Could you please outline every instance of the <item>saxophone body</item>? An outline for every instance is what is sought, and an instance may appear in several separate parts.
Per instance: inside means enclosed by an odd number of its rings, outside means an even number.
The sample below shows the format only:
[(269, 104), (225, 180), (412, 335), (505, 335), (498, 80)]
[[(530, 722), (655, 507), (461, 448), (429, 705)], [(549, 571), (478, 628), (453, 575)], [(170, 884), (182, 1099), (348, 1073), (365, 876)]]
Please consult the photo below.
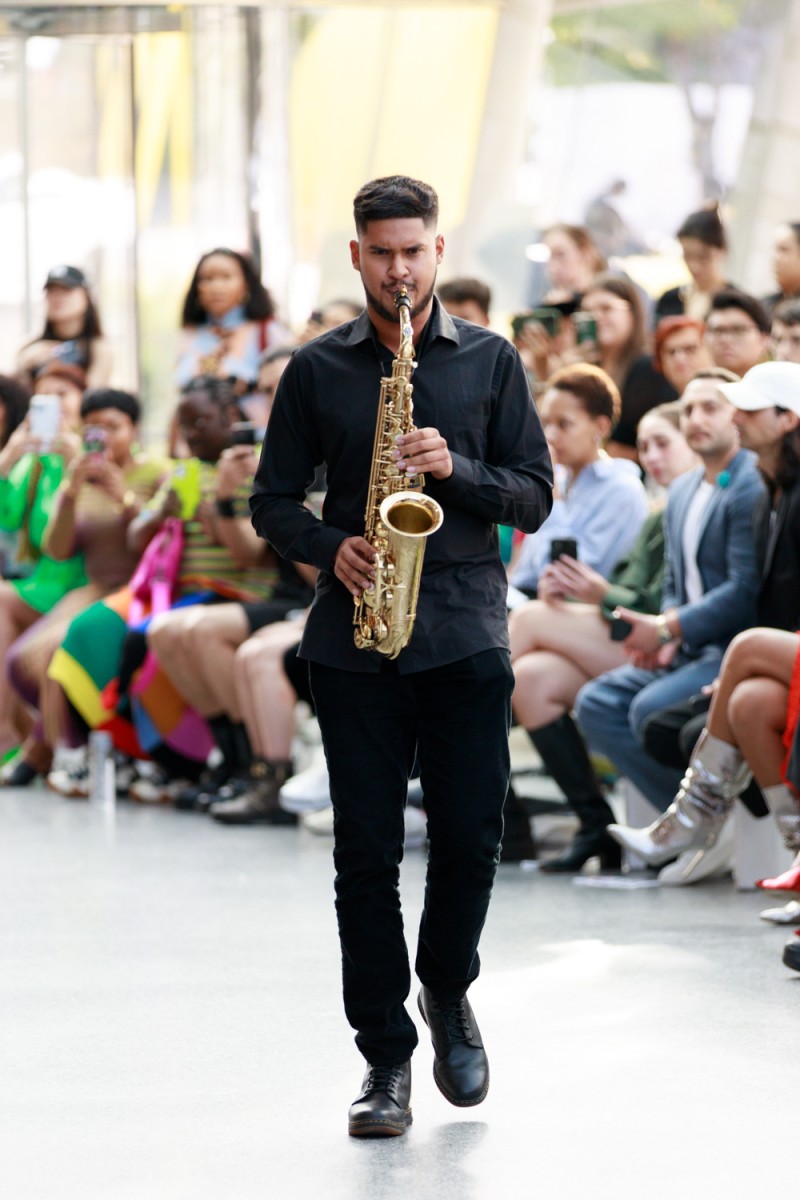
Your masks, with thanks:
[(364, 537), (376, 551), (374, 588), (355, 600), (354, 623), (354, 642), (359, 649), (374, 650), (393, 660), (409, 642), (413, 631), (427, 537), (441, 526), (443, 516), (441, 505), (422, 493), (424, 475), (409, 476), (398, 468), (392, 456), (397, 437), (414, 430), (411, 375), (414, 369), (410, 298), (403, 287), (394, 299), (400, 316), (401, 337), (398, 353), (393, 361), (391, 376), (382, 378), (381, 383), (366, 510)]

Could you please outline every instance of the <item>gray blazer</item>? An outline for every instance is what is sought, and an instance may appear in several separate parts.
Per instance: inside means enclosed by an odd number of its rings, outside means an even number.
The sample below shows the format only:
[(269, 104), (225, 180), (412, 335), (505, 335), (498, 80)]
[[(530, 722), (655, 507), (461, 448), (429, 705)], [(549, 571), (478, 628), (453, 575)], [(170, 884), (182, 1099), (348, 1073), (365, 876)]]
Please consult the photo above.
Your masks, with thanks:
[(661, 611), (675, 608), (680, 621), (686, 653), (696, 656), (707, 646), (719, 646), (722, 650), (737, 633), (757, 623), (757, 602), (759, 579), (752, 524), (754, 508), (766, 488), (755, 464), (755, 455), (741, 449), (728, 467), (729, 483), (717, 486), (702, 517), (696, 562), (704, 587), (704, 595), (694, 603), (687, 603), (682, 537), (684, 524), (689, 506), (704, 476), (703, 467), (679, 477), (670, 488), (665, 513), (665, 571)]

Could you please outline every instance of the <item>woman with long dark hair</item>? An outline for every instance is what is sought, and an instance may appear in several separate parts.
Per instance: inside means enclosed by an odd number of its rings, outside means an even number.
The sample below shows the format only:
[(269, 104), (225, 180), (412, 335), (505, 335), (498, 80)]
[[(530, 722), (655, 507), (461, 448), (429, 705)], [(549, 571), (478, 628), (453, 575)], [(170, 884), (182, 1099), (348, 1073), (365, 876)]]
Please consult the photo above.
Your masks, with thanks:
[(606, 449), (614, 457), (636, 458), (636, 430), (639, 420), (649, 409), (677, 398), (677, 392), (654, 367), (651, 356), (646, 351), (646, 319), (643, 305), (636, 287), (629, 279), (609, 273), (604, 273), (595, 277), (582, 298), (581, 309), (594, 318), (596, 325), (596, 344), (588, 349), (595, 362), (614, 380), (621, 394), (621, 412), (612, 430)]
[(87, 387), (107, 386), (111, 375), (112, 361), (110, 348), (103, 335), (99, 313), (90, 293), (88, 281), (83, 271), (74, 266), (60, 265), (51, 269), (45, 282), (45, 323), (42, 332), (23, 346), (17, 358), (16, 373), (29, 387), (49, 363), (59, 361), (79, 367), (86, 375)]
[(256, 382), (259, 358), (265, 350), (290, 341), (290, 332), (277, 320), (273, 301), (247, 256), (227, 248), (216, 248), (202, 256), (196, 268), (184, 301), (182, 316), (183, 333), (176, 376), (177, 387), (184, 388), (194, 377), (209, 376), (232, 380), (237, 396), (250, 390)]

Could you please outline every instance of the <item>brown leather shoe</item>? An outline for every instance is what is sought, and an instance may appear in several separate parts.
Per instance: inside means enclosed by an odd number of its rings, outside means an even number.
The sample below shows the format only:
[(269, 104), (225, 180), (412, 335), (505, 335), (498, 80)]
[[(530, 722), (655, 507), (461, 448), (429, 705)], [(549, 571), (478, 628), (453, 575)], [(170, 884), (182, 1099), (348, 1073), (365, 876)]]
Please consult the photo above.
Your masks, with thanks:
[(362, 1084), (362, 1090), (349, 1109), (348, 1130), (350, 1137), (383, 1137), (403, 1135), (413, 1119), (410, 1106), (411, 1064), (407, 1062), (393, 1066), (368, 1066)]
[(489, 1063), (475, 1018), (467, 998), (451, 1003), (441, 1003), (434, 998), (429, 989), (423, 986), (418, 997), (419, 1009), (430, 1031), (434, 1050), (434, 1079), (441, 1092), (450, 1103), (461, 1108), (477, 1105), (485, 1099), (489, 1086)]

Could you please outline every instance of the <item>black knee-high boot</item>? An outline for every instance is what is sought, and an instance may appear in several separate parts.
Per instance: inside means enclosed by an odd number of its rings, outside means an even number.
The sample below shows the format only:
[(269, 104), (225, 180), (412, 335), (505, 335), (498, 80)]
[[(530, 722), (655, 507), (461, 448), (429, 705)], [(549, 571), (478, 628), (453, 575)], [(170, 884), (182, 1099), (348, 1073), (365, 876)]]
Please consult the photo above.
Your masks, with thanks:
[(501, 862), (518, 862), (537, 858), (537, 851), (531, 830), (530, 820), (525, 809), (509, 783), (508, 789), (502, 812), (504, 827), (500, 858)]
[(606, 831), (606, 826), (615, 820), (614, 814), (603, 796), (582, 737), (570, 714), (565, 715), (544, 727), (527, 732), (549, 773), (563, 791), (571, 808), (579, 817), (580, 827), (569, 849), (559, 857), (542, 863), (540, 869), (546, 872), (578, 872), (590, 857), (599, 856), (603, 867), (618, 868), (621, 864), (621, 849)]

